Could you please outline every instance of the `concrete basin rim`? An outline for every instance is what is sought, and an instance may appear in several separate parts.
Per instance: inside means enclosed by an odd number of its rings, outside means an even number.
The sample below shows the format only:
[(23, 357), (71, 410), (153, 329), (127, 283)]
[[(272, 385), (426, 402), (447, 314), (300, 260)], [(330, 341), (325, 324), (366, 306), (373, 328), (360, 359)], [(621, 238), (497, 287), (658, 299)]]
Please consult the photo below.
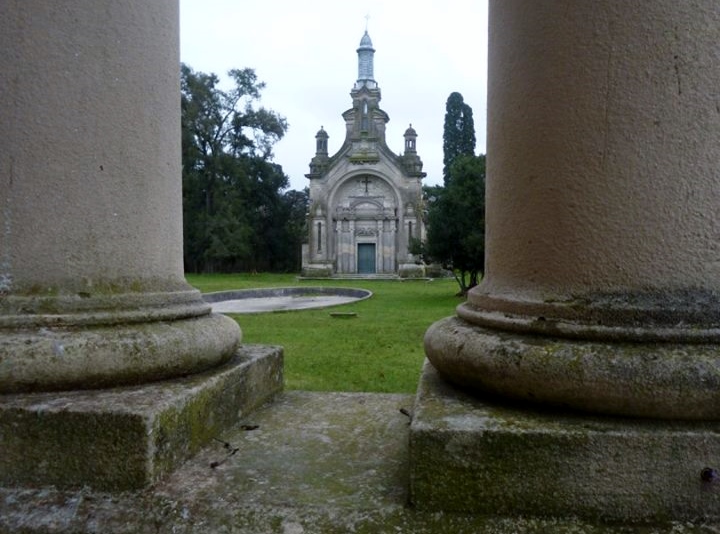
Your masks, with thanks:
[(206, 293), (202, 295), (206, 303), (213, 303), (228, 300), (239, 300), (249, 298), (266, 298), (286, 296), (334, 296), (355, 297), (358, 301), (368, 299), (373, 295), (372, 291), (359, 288), (329, 287), (323, 286), (289, 286), (287, 287), (265, 288), (255, 288), (235, 290), (229, 290)]
[[(281, 287), (222, 291), (204, 294), (205, 302), (215, 309), (215, 305), (221, 306), (226, 302), (230, 303), (231, 308), (216, 309), (219, 313), (242, 314), (254, 314), (301, 311), (313, 309), (321, 309), (347, 305), (370, 298), (374, 294), (367, 289), (317, 286), (309, 287)], [(266, 304), (258, 306), (257, 302), (266, 300)], [(345, 301), (332, 301), (333, 296)], [(309, 304), (307, 298), (313, 299)], [(242, 304), (245, 300), (247, 305)]]

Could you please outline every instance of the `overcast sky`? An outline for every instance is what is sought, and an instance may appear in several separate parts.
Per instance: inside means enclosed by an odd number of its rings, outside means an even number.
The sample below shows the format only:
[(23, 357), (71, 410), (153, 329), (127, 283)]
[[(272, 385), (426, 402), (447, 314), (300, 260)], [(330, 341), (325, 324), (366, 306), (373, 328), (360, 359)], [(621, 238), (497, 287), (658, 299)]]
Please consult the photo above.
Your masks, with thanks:
[(357, 50), (366, 25), (375, 49), (374, 76), (382, 92), (381, 108), (390, 116), (385, 137), (390, 149), (397, 153), (404, 151), (403, 133), (411, 122), (418, 134), (417, 148), (427, 173), (426, 184), (442, 183), (442, 135), (446, 100), (451, 92), (458, 91), (473, 109), (478, 153), (485, 153), (487, 50), (487, 0), (367, 0), (360, 2), (345, 0), (181, 0), (181, 60), (197, 71), (216, 74), (224, 80), (229, 69), (252, 67), (265, 85), (260, 104), (286, 117), (289, 127), (287, 134), (275, 147), (275, 160), (289, 177), (292, 189), (301, 189), (309, 183), (304, 175), (315, 152), (315, 135), (322, 125), (329, 134), (329, 153), (334, 154), (343, 143), (345, 127), (341, 115), (352, 103), (349, 93), (357, 77)]

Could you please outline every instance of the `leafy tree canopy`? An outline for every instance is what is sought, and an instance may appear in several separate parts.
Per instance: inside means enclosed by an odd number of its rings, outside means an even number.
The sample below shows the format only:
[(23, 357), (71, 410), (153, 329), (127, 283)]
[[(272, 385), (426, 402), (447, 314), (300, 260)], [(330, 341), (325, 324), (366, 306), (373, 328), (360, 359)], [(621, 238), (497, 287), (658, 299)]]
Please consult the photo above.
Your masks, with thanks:
[(484, 269), (485, 171), (485, 156), (462, 155), (454, 161), (451, 168), (451, 179), (446, 186), (435, 186), (424, 189), (428, 207), (427, 216), (427, 239), (425, 243), (414, 242), (412, 251), (423, 255), (425, 261), (439, 263), (454, 273), (459, 286), (459, 294), (464, 294), (478, 283)]
[[(305, 209), (298, 208), (298, 203), (307, 202), (307, 194), (295, 191), (284, 192), (289, 182), (281, 167), (272, 162), (274, 144), (282, 138), (288, 127), (285, 118), (258, 105), (264, 84), (258, 81), (253, 69), (236, 69), (229, 72), (232, 88), (226, 91), (219, 88), (217, 75), (193, 71), (189, 66), (182, 64), (181, 70), (182, 155), (183, 171), (184, 251), (185, 266), (188, 271), (295, 270), (299, 268), (300, 247)], [(303, 219), (298, 218), (301, 210)]]

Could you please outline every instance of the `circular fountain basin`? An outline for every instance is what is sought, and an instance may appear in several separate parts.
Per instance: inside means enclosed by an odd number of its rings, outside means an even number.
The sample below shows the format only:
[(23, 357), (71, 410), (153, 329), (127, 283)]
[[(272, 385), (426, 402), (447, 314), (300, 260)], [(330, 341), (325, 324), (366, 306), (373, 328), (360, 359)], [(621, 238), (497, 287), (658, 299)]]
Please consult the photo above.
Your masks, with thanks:
[(237, 314), (258, 313), (296, 310), (336, 306), (366, 299), (372, 296), (372, 292), (364, 289), (350, 288), (316, 287), (286, 287), (282, 288), (269, 288), (225, 291), (209, 293), (203, 295), (204, 300), (211, 304), (214, 313)]

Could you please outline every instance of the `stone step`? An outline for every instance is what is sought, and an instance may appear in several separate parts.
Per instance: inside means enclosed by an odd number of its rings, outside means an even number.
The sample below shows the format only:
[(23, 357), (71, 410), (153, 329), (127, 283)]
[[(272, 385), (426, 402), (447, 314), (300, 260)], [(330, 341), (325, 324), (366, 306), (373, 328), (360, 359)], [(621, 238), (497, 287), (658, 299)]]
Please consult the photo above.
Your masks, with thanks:
[[(408, 503), (409, 419), (399, 409), (412, 410), (414, 397), (405, 394), (319, 393), (292, 391), (281, 394), (276, 401), (245, 417), (242, 425), (220, 436), (172, 474), (147, 490), (110, 494), (83, 489), (78, 491), (0, 489), (0, 532), (222, 533), (249, 534), (338, 534), (354, 532), (424, 534), (571, 534), (604, 534), (633, 532), (625, 527), (597, 526), (572, 520), (508, 518), (418, 511)], [(708, 532), (687, 523), (654, 528), (641, 532), (666, 533)]]
[(252, 412), (283, 389), (283, 355), (281, 347), (243, 344), (226, 364), (205, 372), (181, 378), (139, 385), (107, 389), (26, 394), (0, 395), (0, 485), (34, 487), (52, 485), (69, 489), (82, 487), (108, 491), (140, 490), (161, 479), (208, 444), (215, 434), (234, 428), (247, 412)]
[(357, 279), (380, 280), (397, 280), (401, 278), (396, 274), (379, 274), (336, 274), (331, 277), (334, 279)]
[(336, 273), (329, 277), (301, 276), (298, 277), (299, 280), (426, 280), (429, 278), (417, 277), (404, 278), (395, 273), (379, 273), (369, 274), (347, 273)]

